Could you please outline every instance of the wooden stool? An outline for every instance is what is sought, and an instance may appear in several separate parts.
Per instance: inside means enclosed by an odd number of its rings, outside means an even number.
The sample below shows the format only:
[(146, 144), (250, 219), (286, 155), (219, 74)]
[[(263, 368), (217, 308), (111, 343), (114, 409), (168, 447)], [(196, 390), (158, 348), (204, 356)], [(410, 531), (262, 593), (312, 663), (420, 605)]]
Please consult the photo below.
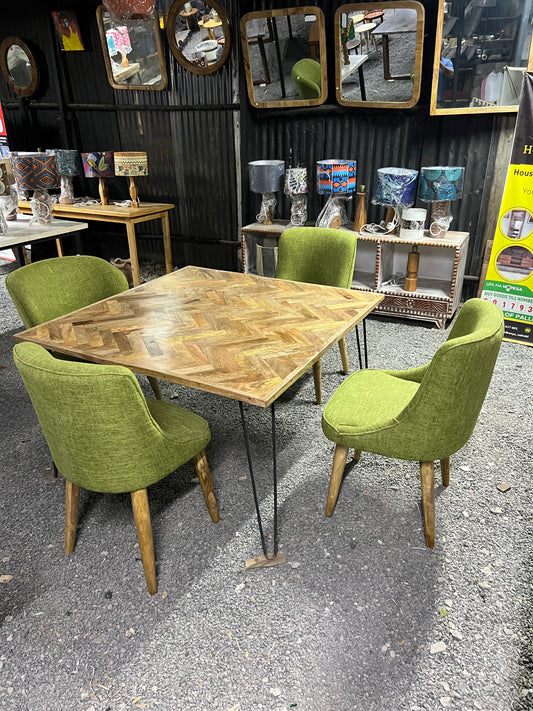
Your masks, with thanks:
[(367, 55), (370, 51), (370, 46), (373, 45), (374, 51), (377, 51), (377, 47), (375, 37), (371, 35), (371, 31), (375, 29), (377, 25), (374, 23), (365, 23), (355, 27), (354, 31), (360, 35), (361, 39), (361, 47), (363, 50), (363, 45), (366, 40)]

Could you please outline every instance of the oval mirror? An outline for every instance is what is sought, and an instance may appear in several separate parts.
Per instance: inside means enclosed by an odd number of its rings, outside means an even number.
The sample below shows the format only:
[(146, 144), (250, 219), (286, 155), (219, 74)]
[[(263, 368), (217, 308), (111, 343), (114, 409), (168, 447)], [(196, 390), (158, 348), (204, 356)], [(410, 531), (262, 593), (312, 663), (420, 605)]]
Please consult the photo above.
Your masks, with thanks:
[(424, 7), (420, 2), (404, 0), (397, 2), (383, 2), (341, 5), (335, 13), (336, 96), (339, 103), (346, 106), (357, 106), (406, 109), (414, 106), (419, 99), (421, 83), (424, 22)]
[(219, 70), (227, 59), (230, 49), (230, 34), (228, 18), (224, 9), (216, 0), (209, 0), (208, 2), (176, 0), (171, 7), (167, 19), (167, 35), (171, 51), (182, 66), (193, 73), (207, 75)]
[(255, 108), (271, 108), (299, 106), (313, 106), (321, 104), (327, 99), (327, 73), (324, 14), (318, 7), (308, 6), (246, 13), (240, 20), (241, 38), (249, 101)]
[(109, 82), (113, 88), (158, 91), (165, 89), (167, 85), (167, 76), (157, 14), (136, 18), (118, 19), (112, 18), (103, 5), (98, 7), (96, 13), (103, 54)]
[(23, 41), (16, 37), (5, 38), (0, 46), (0, 64), (4, 77), (13, 90), (20, 96), (25, 97), (31, 96), (36, 90), (38, 83), (38, 74), (37, 65), (32, 53), (28, 47)]

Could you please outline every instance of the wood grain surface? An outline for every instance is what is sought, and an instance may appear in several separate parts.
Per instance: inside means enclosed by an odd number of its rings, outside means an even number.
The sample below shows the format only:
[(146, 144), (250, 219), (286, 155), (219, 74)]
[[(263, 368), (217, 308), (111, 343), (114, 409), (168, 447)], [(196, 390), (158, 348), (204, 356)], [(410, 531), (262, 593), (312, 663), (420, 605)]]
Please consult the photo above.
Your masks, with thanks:
[(269, 405), (307, 370), (333, 345), (377, 306), (384, 297), (380, 294), (261, 277), (254, 275), (188, 266), (125, 292), (15, 335), (15, 340), (35, 342), (51, 350), (80, 357), (96, 363), (124, 365), (133, 371), (265, 407)]

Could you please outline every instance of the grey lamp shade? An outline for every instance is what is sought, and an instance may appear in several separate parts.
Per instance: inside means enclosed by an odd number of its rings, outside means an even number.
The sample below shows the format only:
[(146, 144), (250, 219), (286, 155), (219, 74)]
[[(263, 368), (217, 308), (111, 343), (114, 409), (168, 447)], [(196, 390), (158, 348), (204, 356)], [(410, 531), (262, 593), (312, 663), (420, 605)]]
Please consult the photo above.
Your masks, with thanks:
[(59, 176), (68, 176), (73, 177), (81, 174), (81, 162), (79, 154), (77, 151), (64, 149), (49, 149), (45, 153), (55, 155), (57, 161)]
[(279, 191), (283, 189), (283, 182), (285, 170), (285, 162), (281, 160), (256, 160), (248, 163), (250, 190), (255, 193), (270, 193)]

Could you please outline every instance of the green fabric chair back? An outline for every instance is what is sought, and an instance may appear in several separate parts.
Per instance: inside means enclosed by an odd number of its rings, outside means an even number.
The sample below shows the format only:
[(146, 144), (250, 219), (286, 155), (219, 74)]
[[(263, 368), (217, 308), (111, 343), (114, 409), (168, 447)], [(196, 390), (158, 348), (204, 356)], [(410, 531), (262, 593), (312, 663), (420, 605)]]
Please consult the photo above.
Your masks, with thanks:
[(296, 85), (300, 98), (305, 99), (315, 99), (321, 97), (321, 65), (313, 59), (306, 58), (300, 60), (294, 64), (291, 71), (291, 75)]
[(127, 279), (119, 269), (100, 258), (86, 255), (53, 258), (31, 263), (12, 272), (6, 277), (6, 287), (26, 328), (30, 328), (129, 289)]
[(281, 279), (326, 285), (344, 288), (351, 288), (355, 261), (357, 240), (356, 235), (347, 231), (338, 229), (310, 227), (297, 227), (284, 231), (280, 236), (278, 248), (278, 258), (275, 277)]
[(14, 349), (14, 360), (28, 392), (57, 468), (66, 479), (81, 487), (94, 491), (111, 493), (130, 492), (145, 488), (170, 473), (204, 449), (211, 438), (208, 423), (202, 418), (182, 408), (163, 402), (145, 399), (134, 375), (126, 367), (100, 365), (56, 359), (40, 346), (32, 343), (18, 343)]

